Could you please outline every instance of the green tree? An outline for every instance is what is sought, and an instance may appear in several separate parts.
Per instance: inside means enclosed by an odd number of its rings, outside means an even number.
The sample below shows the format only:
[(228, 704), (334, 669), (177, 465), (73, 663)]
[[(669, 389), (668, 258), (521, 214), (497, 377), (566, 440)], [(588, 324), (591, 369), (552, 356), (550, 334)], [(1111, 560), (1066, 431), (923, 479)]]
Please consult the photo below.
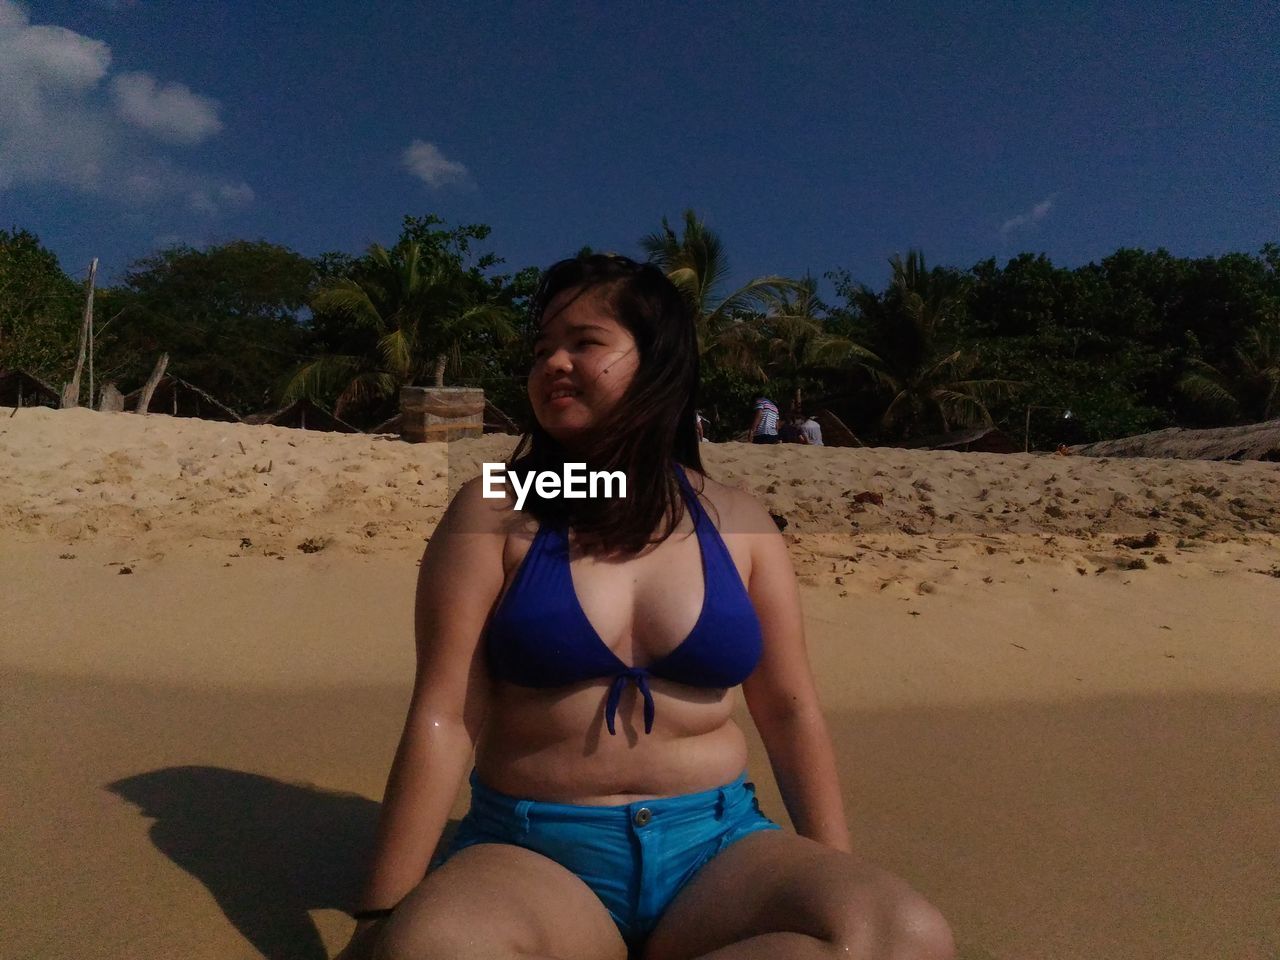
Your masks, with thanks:
[(465, 264), (472, 240), (485, 238), (489, 228), (477, 226), (435, 231), (438, 218), (406, 218), (403, 236), (391, 250), (376, 244), (351, 269), (349, 276), (326, 283), (312, 298), (313, 327), (330, 350), (298, 368), (283, 387), (286, 400), (297, 397), (335, 398), (335, 413), (342, 417), (349, 408), (385, 410), (395, 401), (400, 387), (427, 381), (442, 387), (450, 361), (459, 368), (464, 342), (484, 334), (502, 341), (514, 336), (511, 307), (481, 270), (499, 261), (491, 255), (482, 256), (472, 265)]
[(957, 426), (993, 422), (986, 402), (1007, 392), (1016, 385), (1003, 379), (974, 376), (979, 360), (976, 352), (955, 341), (954, 319), (964, 296), (963, 284), (953, 272), (927, 269), (922, 252), (911, 249), (905, 259), (897, 255), (891, 258), (892, 279), (882, 295), (865, 286), (838, 279), (838, 285), (865, 334), (865, 343), (878, 360), (865, 365), (881, 403), (878, 426), (885, 436), (901, 439), (950, 430)]
[(83, 301), (83, 288), (64, 273), (55, 255), (42, 246), (37, 236), (25, 230), (0, 231), (0, 369), (21, 369), (57, 385), (70, 378), (77, 351)]
[(104, 378), (118, 379), (124, 390), (142, 384), (161, 352), (170, 354), (169, 371), (195, 383), (231, 407), (245, 413), (260, 410), (272, 401), (276, 383), (297, 361), (305, 347), (306, 334), (300, 314), (313, 288), (314, 268), (310, 260), (288, 248), (263, 241), (235, 241), (201, 250), (176, 245), (134, 263), (120, 286), (102, 291), (102, 314), (117, 318), (101, 331), (99, 346)]
[[(1129, 292), (1112, 290), (1107, 271), (1094, 264), (1074, 270), (1054, 267), (1045, 256), (1016, 255), (1002, 268), (989, 259), (971, 268), (964, 289), (964, 308), (956, 313), (958, 338), (980, 354), (979, 373), (984, 377), (1016, 382), (1019, 388), (989, 399), (988, 408), (995, 423), (1019, 438), (1026, 427), (1028, 407), (1045, 408), (1030, 418), (1032, 449), (1141, 432), (1167, 422), (1167, 415), (1152, 398), (1161, 396), (1172, 358), (1161, 344), (1156, 301), (1133, 287), (1134, 270), (1112, 271)], [(1149, 340), (1137, 336), (1130, 321), (1149, 330)], [(1053, 415), (1053, 411), (1073, 413), (1069, 421)], [(1116, 262), (1137, 263), (1133, 257)]]
[(1205, 405), (1219, 413), (1223, 418), (1239, 423), (1267, 420), (1280, 416), (1280, 318), (1270, 316), (1266, 322), (1250, 328), (1234, 351), (1234, 362), (1215, 366), (1195, 356), (1188, 361), (1188, 368), (1179, 383), (1179, 388), (1194, 401)]
[(678, 236), (664, 216), (660, 230), (642, 238), (639, 243), (651, 262), (659, 266), (683, 293), (691, 305), (697, 327), (699, 349), (705, 363), (712, 367), (722, 365), (747, 371), (751, 369), (754, 345), (758, 338), (750, 323), (751, 318), (759, 315), (774, 296), (799, 289), (795, 281), (776, 275), (755, 278), (727, 295), (723, 293), (729, 277), (729, 262), (721, 238), (699, 219), (692, 209), (684, 213), (683, 232)]
[(805, 394), (827, 391), (832, 381), (853, 369), (868, 371), (877, 369), (883, 362), (877, 355), (848, 337), (830, 331), (824, 322), (825, 307), (818, 295), (816, 279), (807, 275), (792, 287), (767, 296), (764, 301), (764, 313), (748, 326), (755, 335), (749, 343), (754, 374), (777, 385), (774, 392), (782, 388), (795, 404), (802, 404)]

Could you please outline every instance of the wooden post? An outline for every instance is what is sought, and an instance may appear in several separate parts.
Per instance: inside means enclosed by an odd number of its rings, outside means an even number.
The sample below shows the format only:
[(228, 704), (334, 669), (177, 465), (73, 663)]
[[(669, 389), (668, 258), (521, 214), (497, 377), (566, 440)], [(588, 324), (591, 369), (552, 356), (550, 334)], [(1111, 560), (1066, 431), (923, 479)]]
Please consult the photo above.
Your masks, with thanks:
[[(64, 386), (60, 406), (64, 408), (77, 407), (80, 403), (80, 380), (86, 357), (86, 349), (92, 325), (92, 317), (94, 286), (98, 260), (93, 257), (86, 280), (86, 297), (80, 337), (78, 359), (72, 381)], [(92, 408), (92, 373), (90, 374), (90, 405)]]
[(90, 289), (86, 311), (88, 315), (88, 405), (91, 410), (95, 407), (94, 359), (94, 317), (92, 308), (93, 286), (93, 278), (96, 273), (97, 261), (95, 257), (91, 263), (90, 274)]
[(163, 375), (168, 363), (168, 354), (164, 353), (159, 358), (141, 393), (134, 412), (145, 414), (148, 410), (154, 390)]

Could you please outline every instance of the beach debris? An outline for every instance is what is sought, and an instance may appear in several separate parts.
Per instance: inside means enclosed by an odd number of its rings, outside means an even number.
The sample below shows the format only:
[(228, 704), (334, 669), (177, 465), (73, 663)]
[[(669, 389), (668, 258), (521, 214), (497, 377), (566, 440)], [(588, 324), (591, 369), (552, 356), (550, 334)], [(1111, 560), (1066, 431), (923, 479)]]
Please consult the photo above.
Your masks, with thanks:
[(75, 559), (76, 555), (72, 553), (63, 553), (59, 555), (59, 559)]
[(1132, 558), (1124, 562), (1121, 566), (1122, 569), (1134, 570), (1143, 569), (1148, 569), (1148, 565), (1144, 559), (1140, 557), (1136, 558)]
[(1027, 651), (1028, 648), (1016, 642), (1011, 642), (1011, 645), (1015, 647), (1024, 651)]
[(782, 516), (771, 512), (770, 516), (773, 520), (779, 531), (784, 531), (788, 525), (788, 520)]
[(237, 440), (237, 444), (242, 454), (246, 454), (247, 452), (242, 441)]
[(303, 553), (310, 554), (318, 552), (326, 548), (329, 542), (327, 538), (317, 537), (308, 538), (298, 544), (297, 549)]
[(251, 539), (247, 537), (242, 537), (240, 540), (240, 549), (251, 549), (253, 545)]
[(884, 502), (883, 494), (873, 491), (862, 491), (852, 496), (853, 502), (859, 504), (871, 503), (878, 506), (882, 506)]
[(1164, 565), (1170, 564), (1172, 562), (1163, 554), (1156, 554), (1153, 558), (1153, 563)]
[(1155, 531), (1151, 531), (1142, 536), (1119, 537), (1114, 540), (1115, 545), (1133, 549), (1151, 548), (1159, 545), (1160, 541), (1159, 535)]
[(122, 565), (118, 571), (118, 574), (122, 575), (134, 573), (131, 567)]

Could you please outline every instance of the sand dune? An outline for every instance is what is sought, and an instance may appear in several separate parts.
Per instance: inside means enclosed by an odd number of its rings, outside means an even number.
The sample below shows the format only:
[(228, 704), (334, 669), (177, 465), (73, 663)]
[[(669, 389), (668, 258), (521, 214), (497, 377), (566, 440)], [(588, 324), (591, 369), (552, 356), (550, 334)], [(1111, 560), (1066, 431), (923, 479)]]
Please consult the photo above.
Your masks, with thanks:
[[(709, 474), (752, 491), (787, 522), (786, 534), (801, 581), (809, 648), (836, 736), (851, 823), (859, 848), (916, 885), (952, 919), (964, 958), (1267, 958), (1280, 955), (1280, 648), (1280, 469), (1277, 465), (704, 444)], [(78, 410), (0, 409), (0, 642), (5, 837), (0, 866), (9, 901), (0, 958), (322, 957), (339, 944), (408, 696), (412, 673), (411, 604), (416, 559), (456, 485), (511, 449), (504, 436), (444, 445)], [(784, 816), (758, 743), (751, 760), (767, 811)]]

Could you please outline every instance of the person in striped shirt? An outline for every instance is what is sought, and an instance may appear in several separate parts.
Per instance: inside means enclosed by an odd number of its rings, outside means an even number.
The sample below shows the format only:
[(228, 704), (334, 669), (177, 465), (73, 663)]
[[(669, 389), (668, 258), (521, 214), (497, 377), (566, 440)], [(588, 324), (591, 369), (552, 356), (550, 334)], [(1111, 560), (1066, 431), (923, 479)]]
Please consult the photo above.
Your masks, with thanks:
[(769, 399), (765, 397), (758, 397), (754, 405), (755, 414), (751, 430), (751, 443), (779, 443), (779, 412), (777, 406)]

